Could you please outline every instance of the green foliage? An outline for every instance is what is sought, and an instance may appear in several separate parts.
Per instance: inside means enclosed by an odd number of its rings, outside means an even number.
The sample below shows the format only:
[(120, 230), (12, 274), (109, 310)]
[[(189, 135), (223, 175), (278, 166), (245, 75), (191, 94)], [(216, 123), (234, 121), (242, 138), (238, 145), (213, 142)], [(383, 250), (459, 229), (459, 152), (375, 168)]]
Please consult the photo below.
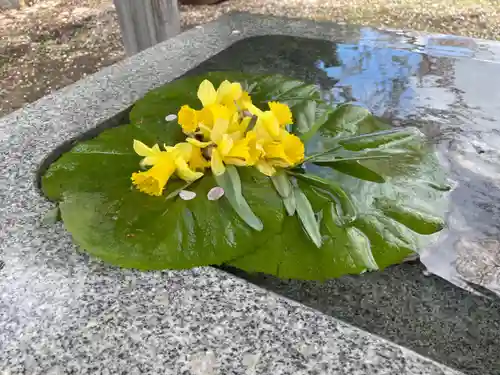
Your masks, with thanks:
[[(447, 205), (447, 186), (436, 158), (417, 129), (392, 130), (361, 107), (346, 105), (333, 108), (322, 101), (320, 91), (316, 86), (278, 76), (249, 76), (241, 73), (220, 72), (198, 77), (183, 78), (153, 91), (137, 102), (130, 115), (130, 124), (107, 130), (95, 138), (78, 144), (49, 167), (42, 180), (42, 186), (47, 197), (58, 202), (62, 220), (77, 244), (90, 253), (116, 265), (141, 269), (179, 269), (206, 265), (229, 264), (250, 272), (263, 272), (281, 277), (319, 280), (383, 268), (400, 262), (410, 254), (419, 251), (444, 225), (442, 217)], [(271, 179), (252, 168), (229, 168), (225, 174), (215, 179), (208, 170), (204, 177), (188, 187), (197, 194), (196, 199), (184, 201), (176, 195), (184, 185), (181, 181), (169, 182), (163, 197), (151, 197), (131, 187), (130, 175), (139, 169), (140, 157), (131, 149), (134, 138), (150, 145), (155, 143), (172, 145), (185, 139), (176, 121), (166, 122), (165, 116), (176, 113), (183, 103), (200, 108), (196, 96), (197, 87), (206, 77), (217, 86), (223, 80), (238, 81), (251, 88), (251, 95), (256, 105), (265, 110), (268, 101), (277, 100), (289, 104), (296, 120), (293, 129), (307, 144), (307, 161), (296, 169), (280, 173)], [(215, 186), (223, 186), (226, 196), (216, 201), (207, 200), (207, 193)]]

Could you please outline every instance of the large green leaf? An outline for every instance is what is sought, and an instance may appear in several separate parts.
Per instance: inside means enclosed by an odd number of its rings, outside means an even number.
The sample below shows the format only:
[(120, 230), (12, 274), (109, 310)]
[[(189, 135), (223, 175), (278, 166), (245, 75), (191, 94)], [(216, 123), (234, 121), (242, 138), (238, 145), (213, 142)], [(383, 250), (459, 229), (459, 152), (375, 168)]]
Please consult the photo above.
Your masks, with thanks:
[[(131, 140), (143, 133), (133, 125), (126, 125), (108, 130), (94, 139), (80, 144), (64, 155), (48, 170), (43, 179), (43, 189), (50, 198), (60, 200), (61, 215), (66, 227), (72, 234), (75, 241), (87, 251), (117, 265), (142, 269), (185, 268), (210, 264), (220, 264), (229, 259), (252, 250), (280, 228), (283, 212), (281, 199), (275, 192), (269, 180), (251, 168), (240, 170), (244, 195), (258, 217), (262, 218), (266, 231), (257, 232), (244, 223), (225, 199), (210, 202), (207, 198), (208, 191), (217, 185), (210, 173), (188, 188), (197, 193), (197, 198), (186, 202), (179, 198), (167, 199), (168, 191), (163, 197), (153, 197), (142, 193), (131, 187), (130, 176), (132, 172), (137, 171), (140, 158), (131, 151)], [(179, 181), (169, 184), (169, 191), (174, 190), (180, 186)]]
[[(350, 105), (330, 106), (321, 99), (321, 91), (317, 86), (279, 76), (252, 76), (236, 72), (215, 72), (203, 76), (183, 78), (151, 92), (135, 104), (130, 115), (130, 124), (107, 130), (95, 138), (78, 144), (53, 164), (43, 176), (42, 186), (48, 198), (58, 201), (62, 219), (78, 245), (90, 253), (116, 265), (145, 269), (186, 268), (205, 265), (229, 263), (244, 270), (302, 279), (322, 279), (382, 268), (401, 261), (411, 253), (419, 251), (443, 226), (442, 215), (446, 208), (446, 185), (436, 159), (419, 134), (411, 130), (396, 133), (387, 130), (391, 128), (372, 116), (364, 108)], [(184, 185), (181, 181), (171, 181), (162, 197), (152, 197), (139, 192), (131, 186), (130, 175), (139, 169), (140, 158), (132, 150), (132, 140), (137, 139), (149, 144), (173, 144), (185, 139), (176, 121), (166, 122), (165, 116), (177, 113), (183, 103), (199, 108), (196, 92), (199, 84), (207, 77), (216, 86), (225, 79), (242, 82), (251, 92), (255, 104), (265, 110), (269, 101), (277, 100), (289, 104), (296, 120), (292, 130), (307, 141), (307, 154), (323, 153), (322, 159), (306, 163), (288, 176), (295, 180), (293, 189), (303, 191), (298, 202), (281, 174), (275, 182), (251, 168), (238, 168), (243, 194), (229, 195), (216, 201), (207, 200), (207, 192), (217, 184), (210, 172), (187, 188), (197, 194), (196, 199), (184, 201), (174, 193)], [(304, 229), (304, 221), (318, 244), (318, 249)], [(313, 226), (313, 216), (319, 226), (319, 234)], [(238, 215), (235, 205), (243, 210)], [(362, 136), (377, 131), (385, 132)]]
[(402, 261), (413, 253), (417, 253), (433, 240), (444, 225), (443, 217), (447, 209), (447, 184), (437, 159), (420, 132), (415, 129), (388, 130), (388, 126), (371, 115), (363, 107), (344, 105), (335, 110), (308, 143), (308, 154), (326, 153), (310, 161), (321, 165), (306, 163), (301, 171), (292, 172), (311, 203), (320, 222), (320, 231), (323, 238), (323, 246), (318, 250), (305, 233), (296, 217), (286, 217), (283, 224), (283, 230), (256, 252), (232, 260), (231, 265), (252, 272), (271, 273), (283, 278), (325, 279), (349, 273), (359, 273), (366, 270), (381, 269)]

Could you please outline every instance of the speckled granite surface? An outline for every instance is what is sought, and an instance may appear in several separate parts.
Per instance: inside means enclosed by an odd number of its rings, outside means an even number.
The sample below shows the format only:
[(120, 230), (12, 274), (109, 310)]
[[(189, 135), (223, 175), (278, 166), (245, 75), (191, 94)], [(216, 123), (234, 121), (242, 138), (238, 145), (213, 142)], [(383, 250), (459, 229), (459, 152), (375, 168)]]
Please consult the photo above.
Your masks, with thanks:
[(2, 374), (269, 374), (399, 374), (460, 374), (370, 334), (265, 291), (221, 271), (209, 268), (182, 272), (142, 273), (108, 267), (77, 253), (61, 223), (49, 228), (41, 226), (40, 220), (50, 205), (34, 188), (36, 168), (50, 150), (63, 141), (73, 137), (124, 109), (152, 88), (173, 79), (233, 42), (246, 36), (276, 32), (347, 40), (356, 38), (356, 29), (261, 17), (234, 15), (199, 29), (193, 30), (64, 89), (0, 120), (0, 224), (0, 257), (6, 264), (0, 271), (0, 370)]

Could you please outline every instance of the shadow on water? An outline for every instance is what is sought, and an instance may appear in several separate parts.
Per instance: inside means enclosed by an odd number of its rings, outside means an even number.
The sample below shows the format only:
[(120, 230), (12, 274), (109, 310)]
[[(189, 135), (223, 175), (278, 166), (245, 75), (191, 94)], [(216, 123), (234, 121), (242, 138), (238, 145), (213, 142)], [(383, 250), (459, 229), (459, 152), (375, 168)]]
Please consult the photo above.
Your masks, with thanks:
[[(382, 272), (340, 278), (323, 283), (283, 280), (261, 275), (249, 275), (234, 269), (230, 271), (257, 284), (372, 332), (468, 374), (500, 374), (500, 304), (497, 299), (488, 299), (468, 292), (455, 285), (466, 286), (464, 279), (500, 294), (500, 192), (498, 188), (500, 177), (500, 64), (471, 57), (488, 56), (488, 48), (469, 39), (454, 37), (423, 37), (366, 29), (361, 30), (360, 41), (355, 44), (334, 44), (330, 42), (282, 36), (268, 36), (251, 38), (239, 42), (195, 68), (190, 75), (215, 70), (237, 70), (255, 73), (277, 73), (319, 84), (331, 102), (359, 101), (377, 115), (398, 126), (410, 125), (419, 127), (434, 143), (457, 186), (453, 193), (448, 235), (438, 247), (422, 251), (421, 261), (392, 267)], [(442, 277), (424, 275), (426, 269)]]

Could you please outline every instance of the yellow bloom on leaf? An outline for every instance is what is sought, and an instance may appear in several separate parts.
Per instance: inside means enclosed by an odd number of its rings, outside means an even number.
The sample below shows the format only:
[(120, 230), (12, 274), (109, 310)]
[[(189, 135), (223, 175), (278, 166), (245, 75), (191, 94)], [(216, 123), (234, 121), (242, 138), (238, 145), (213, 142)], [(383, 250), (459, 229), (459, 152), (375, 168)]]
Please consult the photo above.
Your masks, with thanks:
[(166, 152), (162, 152), (161, 156), (157, 158), (155, 165), (147, 171), (141, 172), (133, 173), (131, 178), (134, 185), (142, 192), (150, 195), (157, 196), (161, 195), (165, 186), (172, 175), (175, 171), (175, 165), (172, 156)]
[(284, 129), (286, 125), (293, 123), (292, 113), (288, 105), (282, 103), (274, 102), (270, 102), (268, 103), (270, 110), (268, 111), (263, 111), (259, 109), (259, 108), (252, 104), (248, 104), (248, 109), (252, 115), (257, 116), (257, 126), (258, 126), (264, 129), (268, 132), (270, 136), (275, 138), (280, 135), (280, 129)]
[(192, 133), (196, 131), (198, 127), (199, 121), (199, 116), (198, 111), (191, 108), (187, 105), (183, 105), (180, 109), (178, 113), (178, 124), (183, 128), (184, 133)]
[(132, 173), (132, 182), (141, 191), (151, 195), (161, 195), (169, 179), (174, 175), (188, 182), (194, 181), (202, 177), (205, 169), (210, 167), (214, 175), (224, 174), (227, 164), (239, 166), (254, 166), (269, 177), (276, 173), (276, 168), (288, 168), (296, 165), (304, 160), (304, 146), (300, 139), (286, 130), (286, 126), (293, 123), (292, 113), (288, 105), (277, 102), (268, 102), (269, 110), (263, 111), (253, 104), (249, 93), (243, 90), (241, 85), (235, 82), (223, 81), (216, 90), (210, 80), (204, 80), (199, 86), (197, 95), (203, 107), (199, 111), (183, 104), (178, 113), (178, 121), (184, 133), (188, 135), (186, 142), (179, 143), (174, 146), (165, 146), (163, 151), (157, 144), (150, 148), (140, 141), (134, 140), (134, 149), (138, 155), (142, 156), (141, 166), (152, 166), (148, 171)]
[(154, 165), (157, 161), (162, 152), (157, 144), (150, 148), (146, 145), (138, 140), (134, 140), (133, 144), (133, 148), (136, 153), (140, 156), (144, 157), (140, 163), (141, 167)]
[(140, 141), (134, 140), (134, 150), (141, 156), (146, 156), (143, 160), (143, 165), (153, 165), (148, 171), (132, 173), (132, 182), (139, 190), (150, 195), (160, 196), (163, 192), (164, 188), (171, 177), (174, 173), (180, 178), (188, 182), (195, 181), (203, 176), (203, 171), (209, 164), (203, 157), (200, 149), (188, 143), (179, 143), (174, 146), (164, 146), (166, 151), (161, 151), (157, 145), (149, 148)]
[(235, 109), (236, 102), (242, 98), (243, 92), (241, 84), (235, 82), (233, 83), (226, 80), (222, 82), (216, 91), (212, 83), (208, 80), (204, 80), (200, 85), (197, 94), (200, 101), (204, 107), (209, 107), (216, 104), (221, 104), (227, 107), (231, 110)]
[(305, 147), (299, 137), (282, 129), (278, 138), (273, 140), (265, 139), (268, 141), (264, 141), (259, 145), (262, 149), (262, 155), (256, 165), (260, 172), (266, 175), (271, 176), (277, 172), (275, 167), (288, 168), (296, 165), (304, 160)]
[(305, 149), (303, 144), (299, 137), (284, 130), (282, 130), (279, 141), (273, 141), (263, 146), (265, 157), (273, 166), (277, 166), (285, 168), (293, 166), (297, 164), (303, 160)]
[(292, 115), (292, 113), (288, 105), (282, 103), (276, 102), (269, 102), (268, 104), (271, 111), (278, 121), (280, 125), (282, 127), (289, 124), (292, 124), (293, 120)]

